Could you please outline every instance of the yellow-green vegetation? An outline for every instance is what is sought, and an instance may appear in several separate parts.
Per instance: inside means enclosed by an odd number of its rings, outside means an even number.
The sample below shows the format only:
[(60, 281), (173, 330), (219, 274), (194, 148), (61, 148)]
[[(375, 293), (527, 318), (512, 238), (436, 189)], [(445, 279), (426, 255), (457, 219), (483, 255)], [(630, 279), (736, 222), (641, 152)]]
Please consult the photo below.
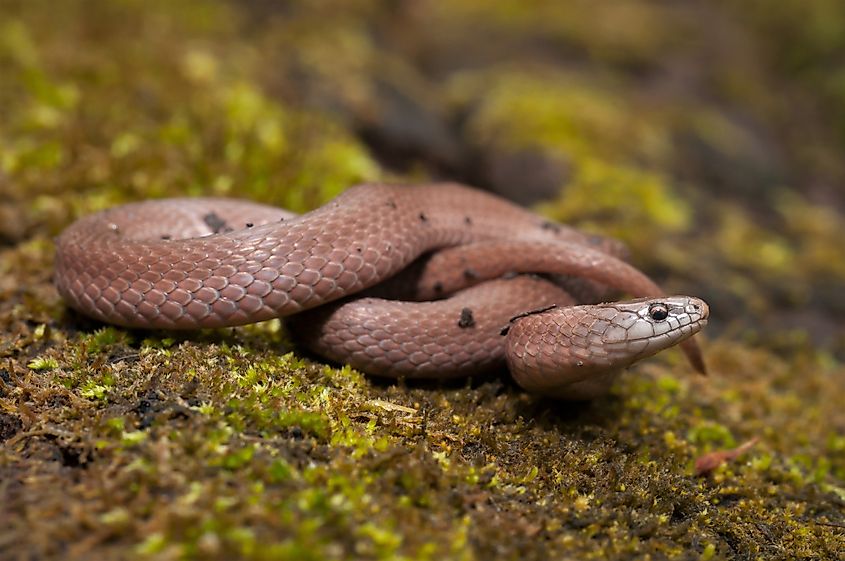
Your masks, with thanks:
[[(5, 559), (716, 559), (845, 559), (845, 422), (843, 197), (833, 186), (845, 181), (842, 51), (845, 22), (838, 0), (657, 3), (636, 0), (562, 3), (514, 0), (392, 3), (373, 0), (302, 2), (120, 0), (0, 1), (0, 494), (0, 558)], [(136, 332), (96, 324), (65, 308), (51, 283), (52, 237), (79, 215), (130, 200), (188, 194), (241, 195), (301, 211), (317, 206), (355, 182), (388, 178), (423, 179), (447, 169), (467, 177), (488, 177), (484, 166), (515, 153), (558, 166), (542, 213), (626, 240), (636, 262), (675, 291), (697, 294), (710, 301), (715, 319), (703, 343), (711, 376), (693, 376), (677, 351), (634, 367), (606, 397), (587, 403), (554, 403), (524, 394), (502, 373), (483, 380), (436, 384), (387, 383), (307, 358), (289, 343), (282, 322), (195, 333)], [(703, 478), (693, 475), (697, 457), (758, 438), (756, 446)]]

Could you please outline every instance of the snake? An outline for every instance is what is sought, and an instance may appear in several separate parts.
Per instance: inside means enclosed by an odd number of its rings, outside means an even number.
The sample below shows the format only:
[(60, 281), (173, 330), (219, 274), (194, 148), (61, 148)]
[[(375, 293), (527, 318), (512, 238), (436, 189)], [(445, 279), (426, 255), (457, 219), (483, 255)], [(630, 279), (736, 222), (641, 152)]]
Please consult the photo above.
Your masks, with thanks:
[[(157, 199), (125, 204), (84, 216), (66, 228), (56, 240), (54, 283), (68, 306), (95, 320), (128, 328), (177, 330), (228, 327), (284, 317), (292, 338), (317, 355), (376, 376), (437, 379), (482, 375), (506, 364), (518, 385), (532, 393), (563, 399), (587, 399), (606, 393), (620, 372), (639, 360), (679, 344), (695, 370), (705, 372), (701, 351), (692, 336), (706, 326), (710, 310), (703, 300), (690, 296), (666, 296), (655, 282), (624, 259), (620, 243), (553, 222), (495, 195), (456, 183), (405, 185), (375, 183), (353, 186), (323, 206), (301, 215), (247, 200), (209, 197)], [(628, 294), (631, 300), (598, 301), (613, 293)]]

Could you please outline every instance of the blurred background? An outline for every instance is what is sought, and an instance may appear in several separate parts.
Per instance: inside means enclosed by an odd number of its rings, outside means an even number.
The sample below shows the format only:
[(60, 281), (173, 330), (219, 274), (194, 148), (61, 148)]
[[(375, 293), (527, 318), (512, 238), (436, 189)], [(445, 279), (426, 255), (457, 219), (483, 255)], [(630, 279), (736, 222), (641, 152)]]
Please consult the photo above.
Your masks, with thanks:
[(732, 0), (669, 2), (626, 0), (554, 2), (505, 0), (456, 2), (373, 0), (183, 2), (175, 3), (123, 0), (90, 4), (77, 0), (49, 3), (3, 0), (0, 18), (0, 192), (0, 239), (15, 244), (46, 225), (54, 234), (74, 216), (126, 200), (189, 193), (242, 195), (306, 211), (359, 181), (453, 179), (494, 191), (563, 221), (626, 240), (636, 262), (672, 291), (699, 295), (710, 301), (714, 316), (711, 335), (726, 332), (788, 351), (810, 342), (843, 357), (845, 196), (845, 13), (839, 0)]

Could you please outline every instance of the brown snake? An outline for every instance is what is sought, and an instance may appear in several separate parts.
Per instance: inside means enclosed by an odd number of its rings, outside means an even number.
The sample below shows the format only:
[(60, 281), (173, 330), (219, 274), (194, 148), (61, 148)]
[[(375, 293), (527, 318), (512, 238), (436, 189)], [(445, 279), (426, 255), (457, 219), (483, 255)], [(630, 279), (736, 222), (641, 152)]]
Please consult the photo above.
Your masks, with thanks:
[[(516, 381), (527, 390), (561, 398), (587, 398), (605, 392), (620, 370), (636, 361), (679, 343), (696, 369), (705, 371), (700, 352), (690, 337), (706, 324), (709, 312), (704, 301), (687, 296), (659, 297), (663, 292), (645, 275), (615, 256), (617, 245), (550, 222), (492, 195), (455, 184), (430, 184), (416, 186), (364, 185), (351, 188), (328, 204), (297, 218), (279, 209), (243, 201), (207, 198), (156, 200), (120, 206), (80, 219), (65, 230), (57, 240), (55, 283), (70, 306), (98, 320), (128, 327), (176, 329), (233, 326), (289, 315), (293, 335), (319, 354), (375, 375), (434, 378), (471, 375), (493, 369), (506, 359)], [(645, 299), (579, 306), (561, 284), (518, 272), (575, 277), (583, 290), (599, 297), (606, 286)], [(373, 297), (403, 294), (415, 299), (445, 298), (434, 301), (400, 302)], [(365, 296), (325, 304), (370, 289)]]

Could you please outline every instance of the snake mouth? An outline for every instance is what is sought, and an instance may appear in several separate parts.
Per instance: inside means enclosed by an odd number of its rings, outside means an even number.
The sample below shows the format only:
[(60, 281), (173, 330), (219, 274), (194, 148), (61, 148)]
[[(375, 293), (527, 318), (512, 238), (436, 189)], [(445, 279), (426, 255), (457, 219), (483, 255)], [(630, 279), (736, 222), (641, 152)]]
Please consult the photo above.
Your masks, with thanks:
[[(694, 335), (703, 329), (708, 324), (708, 318), (704, 317), (672, 328), (662, 333), (656, 333), (649, 335), (645, 335), (633, 337), (629, 337), (626, 341), (646, 341), (657, 338), (666, 339), (670, 340), (669, 345), (673, 345)], [(678, 335), (679, 333), (681, 337), (672, 337)]]
[[(617, 356), (619, 361), (627, 366), (690, 339), (707, 325), (708, 317), (700, 317), (659, 334), (644, 333), (640, 336), (634, 337), (630, 336), (624, 340), (606, 343), (606, 348), (609, 353)], [(652, 327), (644, 321), (640, 320), (645, 327)]]

